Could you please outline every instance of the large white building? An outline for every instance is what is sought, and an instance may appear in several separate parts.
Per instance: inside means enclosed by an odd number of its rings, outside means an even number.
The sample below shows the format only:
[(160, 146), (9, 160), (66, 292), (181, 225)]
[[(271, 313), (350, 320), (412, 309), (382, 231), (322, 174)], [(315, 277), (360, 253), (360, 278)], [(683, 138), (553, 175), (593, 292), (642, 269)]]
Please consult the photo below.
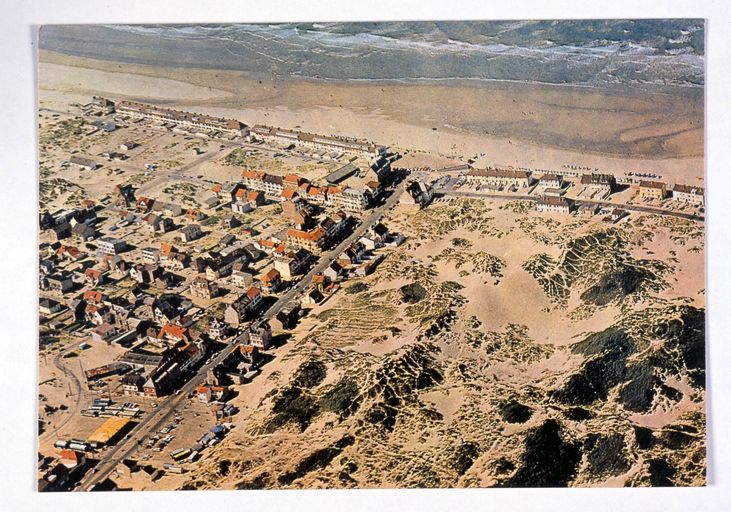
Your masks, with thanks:
[(469, 182), (477, 183), (491, 187), (498, 188), (508, 187), (525, 188), (529, 187), (532, 181), (529, 173), (525, 171), (520, 171), (497, 169), (477, 169), (469, 171), (466, 175), (466, 180)]
[(672, 198), (679, 201), (701, 206), (704, 204), (704, 189), (701, 187), (686, 185), (675, 185), (672, 192)]
[(386, 148), (369, 142), (360, 141), (352, 138), (323, 136), (304, 132), (262, 125), (255, 125), (251, 131), (252, 135), (267, 141), (288, 144), (294, 144), (300, 146), (304, 146), (327, 151), (339, 150), (378, 156), (386, 153)]
[(123, 100), (115, 103), (116, 113), (129, 115), (133, 117), (174, 124), (189, 128), (199, 129), (209, 131), (218, 131), (237, 136), (245, 136), (249, 134), (248, 126), (236, 120), (176, 110), (130, 101)]
[(105, 237), (98, 240), (97, 245), (98, 251), (103, 254), (115, 255), (121, 252), (125, 249), (126, 245), (125, 241), (120, 239), (112, 238)]

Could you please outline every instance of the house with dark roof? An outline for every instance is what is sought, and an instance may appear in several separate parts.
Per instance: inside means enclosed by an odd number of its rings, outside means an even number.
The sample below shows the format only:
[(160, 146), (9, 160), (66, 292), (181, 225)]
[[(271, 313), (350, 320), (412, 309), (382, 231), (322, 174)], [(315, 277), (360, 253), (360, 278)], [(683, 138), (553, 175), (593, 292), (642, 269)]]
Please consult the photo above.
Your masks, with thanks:
[(704, 205), (704, 189), (698, 186), (677, 184), (673, 187), (672, 194), (672, 198), (675, 200), (695, 205), (702, 206)]
[(73, 289), (74, 284), (73, 283), (71, 275), (67, 273), (60, 273), (58, 274), (53, 274), (46, 276), (45, 281), (47, 284), (49, 289), (56, 292), (65, 293)]
[(271, 342), (272, 336), (272, 330), (270, 325), (266, 320), (262, 320), (255, 323), (249, 328), (250, 338), (249, 342), (251, 346), (265, 350), (267, 350)]
[(209, 300), (217, 296), (219, 292), (218, 287), (215, 282), (209, 280), (202, 276), (197, 276), (191, 283), (190, 288), (191, 294), (195, 297), (201, 298)]
[(474, 169), (469, 171), (465, 176), (466, 181), (497, 189), (510, 188), (516, 189), (529, 187), (533, 182), (530, 172), (524, 171), (520, 171), (500, 169), (490, 169)]
[(90, 170), (94, 170), (99, 166), (96, 162), (91, 159), (83, 157), (76, 155), (72, 155), (69, 160), (70, 164), (83, 169)]
[(551, 173), (546, 173), (541, 177), (539, 181), (539, 186), (547, 188), (561, 188), (563, 185), (563, 177), (559, 175)]
[(78, 222), (73, 227), (71, 230), (72, 236), (80, 241), (85, 242), (91, 240), (95, 237), (95, 232), (94, 228), (84, 223)]
[(232, 303), (227, 308), (224, 313), (224, 320), (227, 324), (234, 325), (238, 325), (242, 323), (256, 312), (262, 302), (263, 296), (260, 289), (252, 285), (248, 290)]
[(549, 196), (542, 196), (537, 199), (536, 204), (536, 210), (545, 213), (554, 213), (569, 214), (573, 207), (573, 203), (569, 200), (563, 197)]
[(422, 208), (428, 205), (432, 200), (434, 196), (434, 190), (429, 184), (415, 180), (407, 183), (405, 193), (402, 194), (399, 200), (399, 203), (405, 205), (413, 205)]
[(183, 242), (190, 242), (199, 238), (202, 234), (200, 227), (196, 224), (191, 224), (186, 226), (180, 230), (180, 237)]
[(667, 186), (664, 182), (645, 180), (639, 182), (639, 194), (642, 199), (664, 199), (667, 194)]
[(55, 313), (61, 310), (62, 306), (59, 302), (49, 298), (41, 298), (39, 301), (39, 311), (41, 314), (50, 315)]

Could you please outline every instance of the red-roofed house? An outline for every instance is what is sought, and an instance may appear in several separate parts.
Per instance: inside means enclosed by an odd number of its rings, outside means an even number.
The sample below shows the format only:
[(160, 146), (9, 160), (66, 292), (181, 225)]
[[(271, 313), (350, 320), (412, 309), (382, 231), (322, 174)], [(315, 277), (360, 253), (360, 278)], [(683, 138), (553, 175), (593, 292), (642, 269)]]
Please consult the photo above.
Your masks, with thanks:
[(71, 246), (62, 245), (57, 251), (57, 255), (61, 258), (71, 261), (77, 261), (82, 259), (86, 257), (86, 254), (78, 249), (77, 247)]
[(137, 201), (136, 206), (137, 210), (140, 211), (146, 212), (151, 210), (154, 203), (154, 199), (149, 198), (145, 197), (139, 197)]
[(254, 244), (257, 248), (265, 252), (270, 254), (276, 249), (277, 243), (271, 240), (263, 239), (257, 239)]
[(104, 298), (103, 294), (99, 291), (95, 290), (86, 290), (83, 295), (83, 300), (90, 303), (94, 303), (101, 304)]
[(166, 243), (161, 243), (160, 246), (160, 258), (163, 260), (170, 258), (171, 254), (171, 253), (176, 252), (175, 248), (172, 244)]
[(283, 202), (288, 200), (291, 201), (299, 197), (298, 192), (297, 190), (293, 189), (284, 189), (281, 196)]
[(242, 172), (242, 178), (244, 183), (248, 188), (258, 190), (264, 190), (264, 184), (263, 179), (266, 173), (259, 171), (246, 170)]
[(110, 313), (109, 309), (102, 305), (94, 304), (87, 304), (84, 311), (86, 320), (98, 326), (112, 321), (111, 313)]
[(303, 248), (313, 253), (318, 254), (320, 253), (326, 242), (326, 229), (319, 227), (311, 231), (303, 231), (295, 229), (289, 229), (287, 232), (287, 244), (290, 245)]
[(84, 276), (86, 284), (93, 286), (97, 286), (103, 283), (103, 276), (102, 272), (94, 268), (88, 268), (85, 272)]
[(189, 341), (189, 336), (188, 329), (184, 327), (174, 324), (166, 323), (157, 335), (157, 341), (163, 341), (167, 340), (177, 342), (182, 340)]
[(256, 208), (261, 205), (265, 204), (265, 197), (263, 192), (254, 190), (249, 190), (246, 198), (249, 204), (252, 208)]
[(260, 279), (262, 286), (265, 291), (275, 291), (281, 284), (281, 274), (276, 269), (272, 268), (266, 273)]
[(313, 187), (308, 188), (307, 195), (307, 200), (312, 203), (317, 204), (322, 204), (326, 203), (327, 199), (327, 194), (328, 190), (327, 187)]
[(295, 190), (302, 184), (306, 182), (303, 178), (295, 174), (288, 174), (282, 179), (283, 185), (283, 189), (286, 190), (290, 189)]
[(191, 221), (194, 222), (199, 221), (205, 219), (205, 214), (199, 210), (193, 208), (189, 208), (186, 213), (186, 217)]
[(70, 469), (72, 469), (85, 463), (85, 459), (84, 455), (80, 453), (73, 450), (67, 449), (62, 449), (59, 453), (59, 460), (62, 465)]
[(224, 399), (226, 391), (226, 387), (207, 385), (209, 384), (206, 384), (196, 387), (196, 393), (200, 401), (207, 404), (213, 401), (219, 401)]
[(322, 292), (329, 283), (330, 279), (326, 276), (320, 273), (313, 276), (312, 281), (313, 287), (317, 289), (318, 291)]

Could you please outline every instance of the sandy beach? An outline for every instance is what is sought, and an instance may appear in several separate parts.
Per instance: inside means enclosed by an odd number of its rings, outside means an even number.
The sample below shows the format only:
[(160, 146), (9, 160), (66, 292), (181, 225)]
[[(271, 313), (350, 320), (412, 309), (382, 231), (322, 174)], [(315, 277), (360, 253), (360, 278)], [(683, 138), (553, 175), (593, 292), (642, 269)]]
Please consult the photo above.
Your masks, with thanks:
[[(256, 80), (234, 71), (162, 68), (124, 64), (67, 56), (43, 50), (40, 54), (39, 72), (42, 103), (57, 90), (69, 94), (100, 94), (169, 104), (193, 110), (236, 118), (248, 124), (263, 123), (327, 134), (337, 133), (366, 138), (404, 150), (422, 151), (457, 159), (476, 158), (477, 165), (496, 165), (561, 170), (567, 163), (622, 175), (628, 171), (657, 173), (670, 182), (703, 183), (703, 100), (698, 91), (686, 91), (681, 98), (669, 94), (494, 82), (471, 85), (447, 85), (351, 83), (304, 80)], [(86, 77), (83, 81), (72, 78), (81, 72)]]

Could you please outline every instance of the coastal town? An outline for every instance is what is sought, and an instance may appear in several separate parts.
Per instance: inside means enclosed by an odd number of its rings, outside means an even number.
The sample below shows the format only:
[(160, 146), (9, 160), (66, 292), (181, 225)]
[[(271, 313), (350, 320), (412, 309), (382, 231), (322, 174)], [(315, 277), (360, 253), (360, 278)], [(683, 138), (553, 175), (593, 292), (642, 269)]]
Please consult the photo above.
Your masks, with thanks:
[(71, 103), (66, 110), (41, 109), (39, 252), (40, 379), (38, 488), (42, 491), (82, 491), (145, 487), (162, 478), (177, 478), (195, 469), (238, 425), (242, 410), (237, 402), (251, 384), (281, 363), (292, 332), (356, 284), (399, 256), (397, 251), (414, 236), (393, 217), (467, 199), (506, 205), (520, 204), (538, 218), (579, 220), (619, 226), (645, 214), (700, 223), (704, 221), (704, 188), (697, 183), (668, 183), (652, 171), (617, 175), (568, 163), (557, 169), (518, 169), (497, 164), (479, 167), (471, 157), (436, 167), (399, 148), (339, 135), (312, 134), (292, 128), (261, 125), (120, 99), (93, 96), (86, 104)]

